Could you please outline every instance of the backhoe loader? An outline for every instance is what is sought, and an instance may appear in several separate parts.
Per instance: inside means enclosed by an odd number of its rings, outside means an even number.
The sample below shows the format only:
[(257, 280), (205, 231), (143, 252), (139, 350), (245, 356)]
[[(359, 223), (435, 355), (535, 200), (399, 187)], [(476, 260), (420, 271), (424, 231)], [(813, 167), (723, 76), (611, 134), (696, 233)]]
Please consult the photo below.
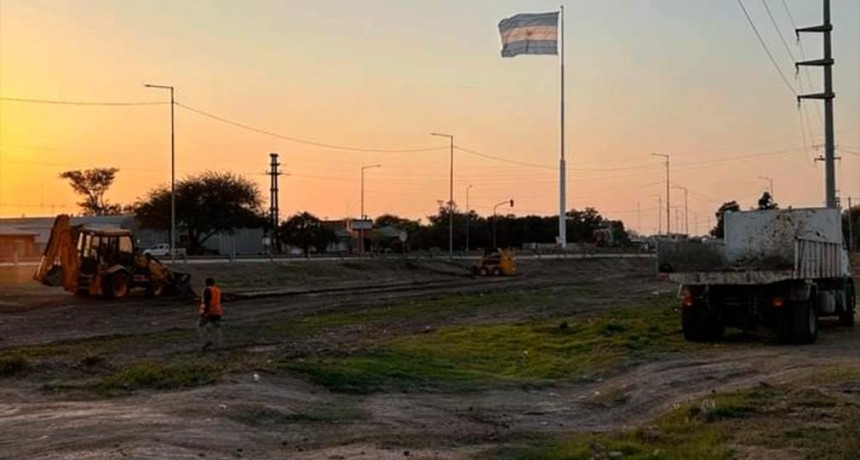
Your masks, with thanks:
[(133, 288), (143, 288), (150, 297), (172, 294), (182, 294), (190, 292), (190, 275), (172, 271), (153, 257), (135, 249), (133, 235), (130, 230), (117, 228), (95, 228), (78, 225), (72, 227), (69, 215), (59, 215), (56, 219), (39, 266), (33, 276), (35, 280), (50, 286), (62, 285), (65, 289), (78, 295), (119, 299), (127, 297)]

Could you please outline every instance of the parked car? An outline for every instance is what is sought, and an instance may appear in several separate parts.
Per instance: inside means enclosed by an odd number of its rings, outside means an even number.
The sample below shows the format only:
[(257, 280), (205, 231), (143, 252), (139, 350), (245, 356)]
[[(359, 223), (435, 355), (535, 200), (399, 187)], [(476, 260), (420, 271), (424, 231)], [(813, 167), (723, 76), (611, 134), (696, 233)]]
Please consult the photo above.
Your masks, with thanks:
[[(167, 243), (161, 243), (149, 248), (144, 250), (143, 253), (145, 255), (150, 255), (156, 257), (168, 257), (170, 254), (170, 245)], [(186, 258), (186, 252), (185, 248), (174, 248), (174, 253), (176, 257)]]

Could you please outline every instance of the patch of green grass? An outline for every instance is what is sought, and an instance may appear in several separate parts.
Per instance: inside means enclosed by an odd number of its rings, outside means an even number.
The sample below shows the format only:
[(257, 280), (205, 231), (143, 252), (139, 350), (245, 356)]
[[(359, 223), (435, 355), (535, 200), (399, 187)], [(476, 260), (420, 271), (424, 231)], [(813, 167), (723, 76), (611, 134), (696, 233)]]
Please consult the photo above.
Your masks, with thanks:
[(26, 345), (0, 350), (0, 359), (7, 356), (23, 356), (29, 359), (38, 360), (38, 359), (68, 356), (72, 359), (82, 359), (88, 356), (115, 352), (126, 353), (130, 349), (141, 348), (150, 349), (155, 348), (165, 343), (174, 342), (178, 343), (189, 340), (193, 333), (190, 325), (188, 329), (176, 329), (145, 334), (123, 335), (118, 334), (70, 341), (63, 341), (38, 345)]
[(185, 363), (165, 364), (152, 361), (145, 361), (131, 365), (109, 375), (99, 378), (83, 387), (86, 389), (92, 389), (99, 393), (110, 393), (143, 389), (169, 390), (201, 386), (214, 383), (224, 372), (224, 366), (208, 363)]
[(687, 349), (694, 346), (685, 342), (678, 330), (678, 320), (670, 298), (662, 298), (646, 305), (578, 319), (518, 323), (444, 327), (433, 333), (400, 337), (354, 356), (285, 362), (284, 366), (289, 370), (304, 373), (314, 381), (334, 391), (355, 392), (372, 392), (389, 390), (462, 389), (492, 384), (544, 384), (562, 380), (585, 379), (610, 371), (613, 367), (645, 358), (654, 354)]
[(28, 366), (28, 361), (23, 355), (5, 354), (0, 357), (0, 377), (6, 377), (18, 374), (26, 370)]
[(539, 311), (541, 306), (556, 305), (561, 298), (583, 297), (593, 295), (594, 289), (584, 286), (562, 288), (548, 288), (519, 292), (484, 293), (447, 296), (433, 299), (417, 300), (354, 311), (327, 313), (305, 317), (301, 322), (302, 326), (312, 330), (395, 321), (406, 318), (424, 317), (429, 320), (448, 317), (453, 313), (469, 316), (490, 310), (495, 311), (507, 308), (519, 308)]
[(491, 453), (493, 457), (506, 460), (584, 460), (596, 458), (609, 458), (611, 453), (620, 453), (622, 459), (647, 460), (679, 459), (726, 460), (736, 457), (728, 445), (732, 433), (731, 426), (734, 420), (749, 417), (759, 413), (762, 409), (776, 398), (776, 392), (761, 390), (748, 390), (735, 393), (717, 395), (684, 405), (657, 419), (652, 426), (635, 430), (610, 433), (579, 433), (560, 440), (541, 442), (523, 446), (502, 449)]
[(816, 372), (808, 377), (808, 381), (812, 383), (828, 384), (845, 382), (850, 381), (860, 381), (860, 367), (835, 366), (816, 371)]

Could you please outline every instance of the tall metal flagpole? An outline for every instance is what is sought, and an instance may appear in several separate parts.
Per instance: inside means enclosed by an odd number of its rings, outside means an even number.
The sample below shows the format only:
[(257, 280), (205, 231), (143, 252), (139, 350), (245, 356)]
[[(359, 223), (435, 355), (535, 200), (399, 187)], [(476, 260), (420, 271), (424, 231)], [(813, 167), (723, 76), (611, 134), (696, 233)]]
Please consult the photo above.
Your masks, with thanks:
[(563, 5), (560, 5), (560, 63), (560, 138), (559, 189), (559, 244), (562, 249), (566, 249), (566, 171), (565, 148), (565, 107), (564, 76), (564, 22)]

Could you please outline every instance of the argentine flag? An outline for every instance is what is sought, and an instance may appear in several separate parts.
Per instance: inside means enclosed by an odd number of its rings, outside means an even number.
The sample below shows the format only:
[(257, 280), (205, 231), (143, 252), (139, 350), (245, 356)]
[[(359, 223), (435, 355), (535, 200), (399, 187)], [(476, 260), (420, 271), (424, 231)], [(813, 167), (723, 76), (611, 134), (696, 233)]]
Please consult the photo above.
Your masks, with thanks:
[(501, 57), (512, 57), (522, 54), (558, 55), (558, 25), (559, 11), (549, 13), (527, 14), (519, 14), (502, 20), (499, 24), (502, 46)]

